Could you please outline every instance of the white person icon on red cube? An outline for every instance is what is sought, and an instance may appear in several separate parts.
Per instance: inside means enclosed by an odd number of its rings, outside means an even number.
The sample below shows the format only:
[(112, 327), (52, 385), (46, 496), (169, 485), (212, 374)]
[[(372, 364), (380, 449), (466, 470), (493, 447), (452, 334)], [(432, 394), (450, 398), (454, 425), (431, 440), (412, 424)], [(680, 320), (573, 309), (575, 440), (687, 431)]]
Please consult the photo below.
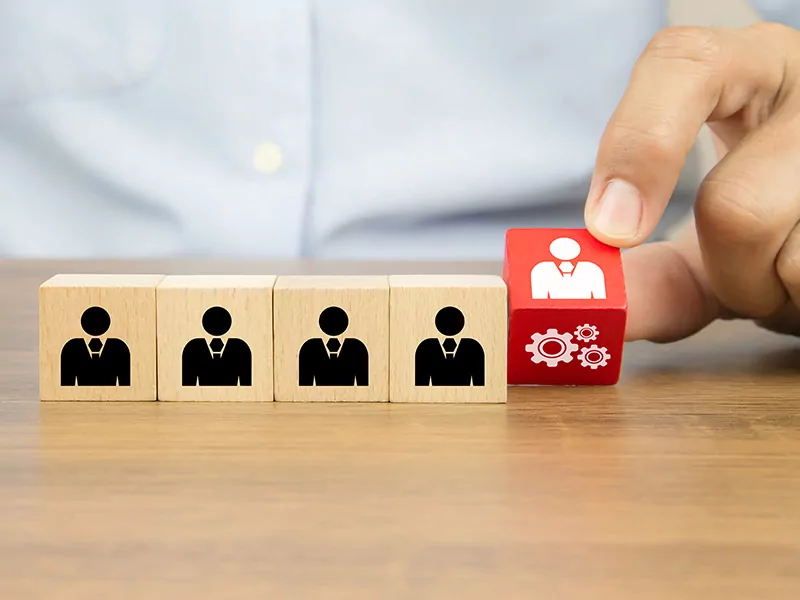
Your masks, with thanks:
[(609, 385), (618, 382), (620, 374), (627, 308), (620, 250), (599, 242), (584, 229), (512, 229), (507, 232), (504, 276), (509, 293), (508, 383), (516, 385)]
[(602, 269), (595, 263), (585, 260), (572, 263), (581, 254), (581, 246), (576, 240), (570, 237), (558, 237), (548, 246), (553, 259), (558, 259), (559, 263), (552, 260), (547, 260), (537, 263), (531, 270), (531, 299), (606, 299), (605, 277)]

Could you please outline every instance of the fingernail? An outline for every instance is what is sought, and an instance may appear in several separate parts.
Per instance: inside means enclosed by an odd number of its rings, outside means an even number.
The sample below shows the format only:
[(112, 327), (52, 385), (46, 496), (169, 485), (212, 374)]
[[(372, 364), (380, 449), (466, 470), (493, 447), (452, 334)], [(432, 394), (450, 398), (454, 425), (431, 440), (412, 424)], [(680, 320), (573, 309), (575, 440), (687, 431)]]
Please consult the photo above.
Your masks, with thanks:
[(635, 238), (639, 229), (643, 208), (642, 200), (636, 188), (623, 180), (613, 180), (608, 183), (595, 211), (594, 226), (599, 232), (610, 238), (621, 239)]

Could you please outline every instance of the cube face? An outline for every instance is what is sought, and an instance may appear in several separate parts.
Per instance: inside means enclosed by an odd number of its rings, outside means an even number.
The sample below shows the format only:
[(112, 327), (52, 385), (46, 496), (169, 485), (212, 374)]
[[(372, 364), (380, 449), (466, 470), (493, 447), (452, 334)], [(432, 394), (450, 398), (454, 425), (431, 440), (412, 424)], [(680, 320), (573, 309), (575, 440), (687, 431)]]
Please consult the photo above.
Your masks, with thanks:
[(529, 384), (554, 385), (610, 385), (618, 382), (621, 366), (627, 311), (624, 281), (620, 250), (598, 242), (587, 230), (571, 229), (518, 229), (507, 232), (504, 276), (509, 288), (509, 383), (514, 385)]
[(505, 403), (507, 396), (506, 346), (507, 342), (507, 292), (505, 284), (499, 277), (475, 275), (426, 276), (403, 275), (390, 277), (390, 337), (391, 341), (390, 402), (493, 403)]
[(509, 329), (508, 358), (508, 380), (511, 385), (535, 384), (542, 385), (612, 385), (618, 382), (621, 368), (626, 312), (622, 309), (518, 309), (511, 313)]
[(175, 276), (165, 278), (157, 290), (158, 340), (158, 399), (164, 401), (214, 401), (261, 402), (273, 400), (273, 289), (276, 277), (268, 276)]
[(625, 289), (620, 250), (601, 243), (585, 229), (512, 229), (507, 232), (504, 271), (504, 278), (508, 286), (510, 305), (515, 308), (626, 308)]
[(39, 292), (39, 316), (40, 398), (44, 401), (156, 401), (156, 287), (164, 277), (160, 275), (77, 275), (57, 275), (41, 285)]
[(275, 289), (275, 335), (275, 400), (291, 402), (386, 402), (389, 398), (389, 293), (388, 276), (286, 276), (278, 279)]

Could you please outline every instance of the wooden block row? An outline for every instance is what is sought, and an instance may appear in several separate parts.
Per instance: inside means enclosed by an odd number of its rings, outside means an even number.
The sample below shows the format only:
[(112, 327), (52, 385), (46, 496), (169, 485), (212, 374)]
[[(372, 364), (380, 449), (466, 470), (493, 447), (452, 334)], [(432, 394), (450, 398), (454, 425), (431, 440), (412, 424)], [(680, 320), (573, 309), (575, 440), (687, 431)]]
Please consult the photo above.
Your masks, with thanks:
[(506, 401), (507, 293), (500, 277), (476, 275), (353, 276), (181, 276), (139, 275), (56, 275), (40, 287), (40, 396), (41, 400), (300, 401), (497, 403)]

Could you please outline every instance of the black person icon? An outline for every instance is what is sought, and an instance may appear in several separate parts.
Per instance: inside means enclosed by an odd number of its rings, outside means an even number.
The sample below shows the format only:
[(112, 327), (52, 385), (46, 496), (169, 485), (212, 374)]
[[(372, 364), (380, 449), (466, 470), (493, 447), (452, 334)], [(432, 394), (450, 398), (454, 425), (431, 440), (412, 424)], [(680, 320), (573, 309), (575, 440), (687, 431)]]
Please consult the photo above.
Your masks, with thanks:
[(347, 314), (341, 307), (332, 306), (323, 310), (319, 317), (319, 326), (323, 333), (330, 337), (327, 342), (320, 338), (309, 339), (301, 347), (298, 358), (299, 386), (369, 386), (369, 353), (363, 342), (355, 338), (340, 338), (350, 324)]
[(241, 339), (231, 337), (226, 340), (222, 337), (231, 329), (232, 318), (228, 310), (218, 305), (206, 310), (202, 318), (202, 325), (207, 334), (213, 338), (209, 341), (202, 337), (193, 339), (185, 345), (182, 355), (182, 386), (252, 386), (252, 358), (251, 351), (247, 343)]
[(130, 351), (125, 342), (116, 338), (107, 338), (104, 342), (100, 337), (107, 333), (111, 324), (111, 318), (106, 310), (98, 306), (94, 306), (85, 310), (81, 317), (81, 328), (91, 338), (88, 342), (83, 338), (75, 338), (68, 341), (61, 350), (61, 386), (130, 386)]
[(485, 382), (485, 356), (483, 348), (476, 339), (462, 337), (459, 341), (455, 337), (463, 330), (465, 323), (464, 314), (457, 307), (450, 306), (440, 309), (435, 318), (436, 329), (446, 338), (442, 342), (437, 338), (428, 338), (420, 343), (415, 352), (415, 386), (483, 386)]

